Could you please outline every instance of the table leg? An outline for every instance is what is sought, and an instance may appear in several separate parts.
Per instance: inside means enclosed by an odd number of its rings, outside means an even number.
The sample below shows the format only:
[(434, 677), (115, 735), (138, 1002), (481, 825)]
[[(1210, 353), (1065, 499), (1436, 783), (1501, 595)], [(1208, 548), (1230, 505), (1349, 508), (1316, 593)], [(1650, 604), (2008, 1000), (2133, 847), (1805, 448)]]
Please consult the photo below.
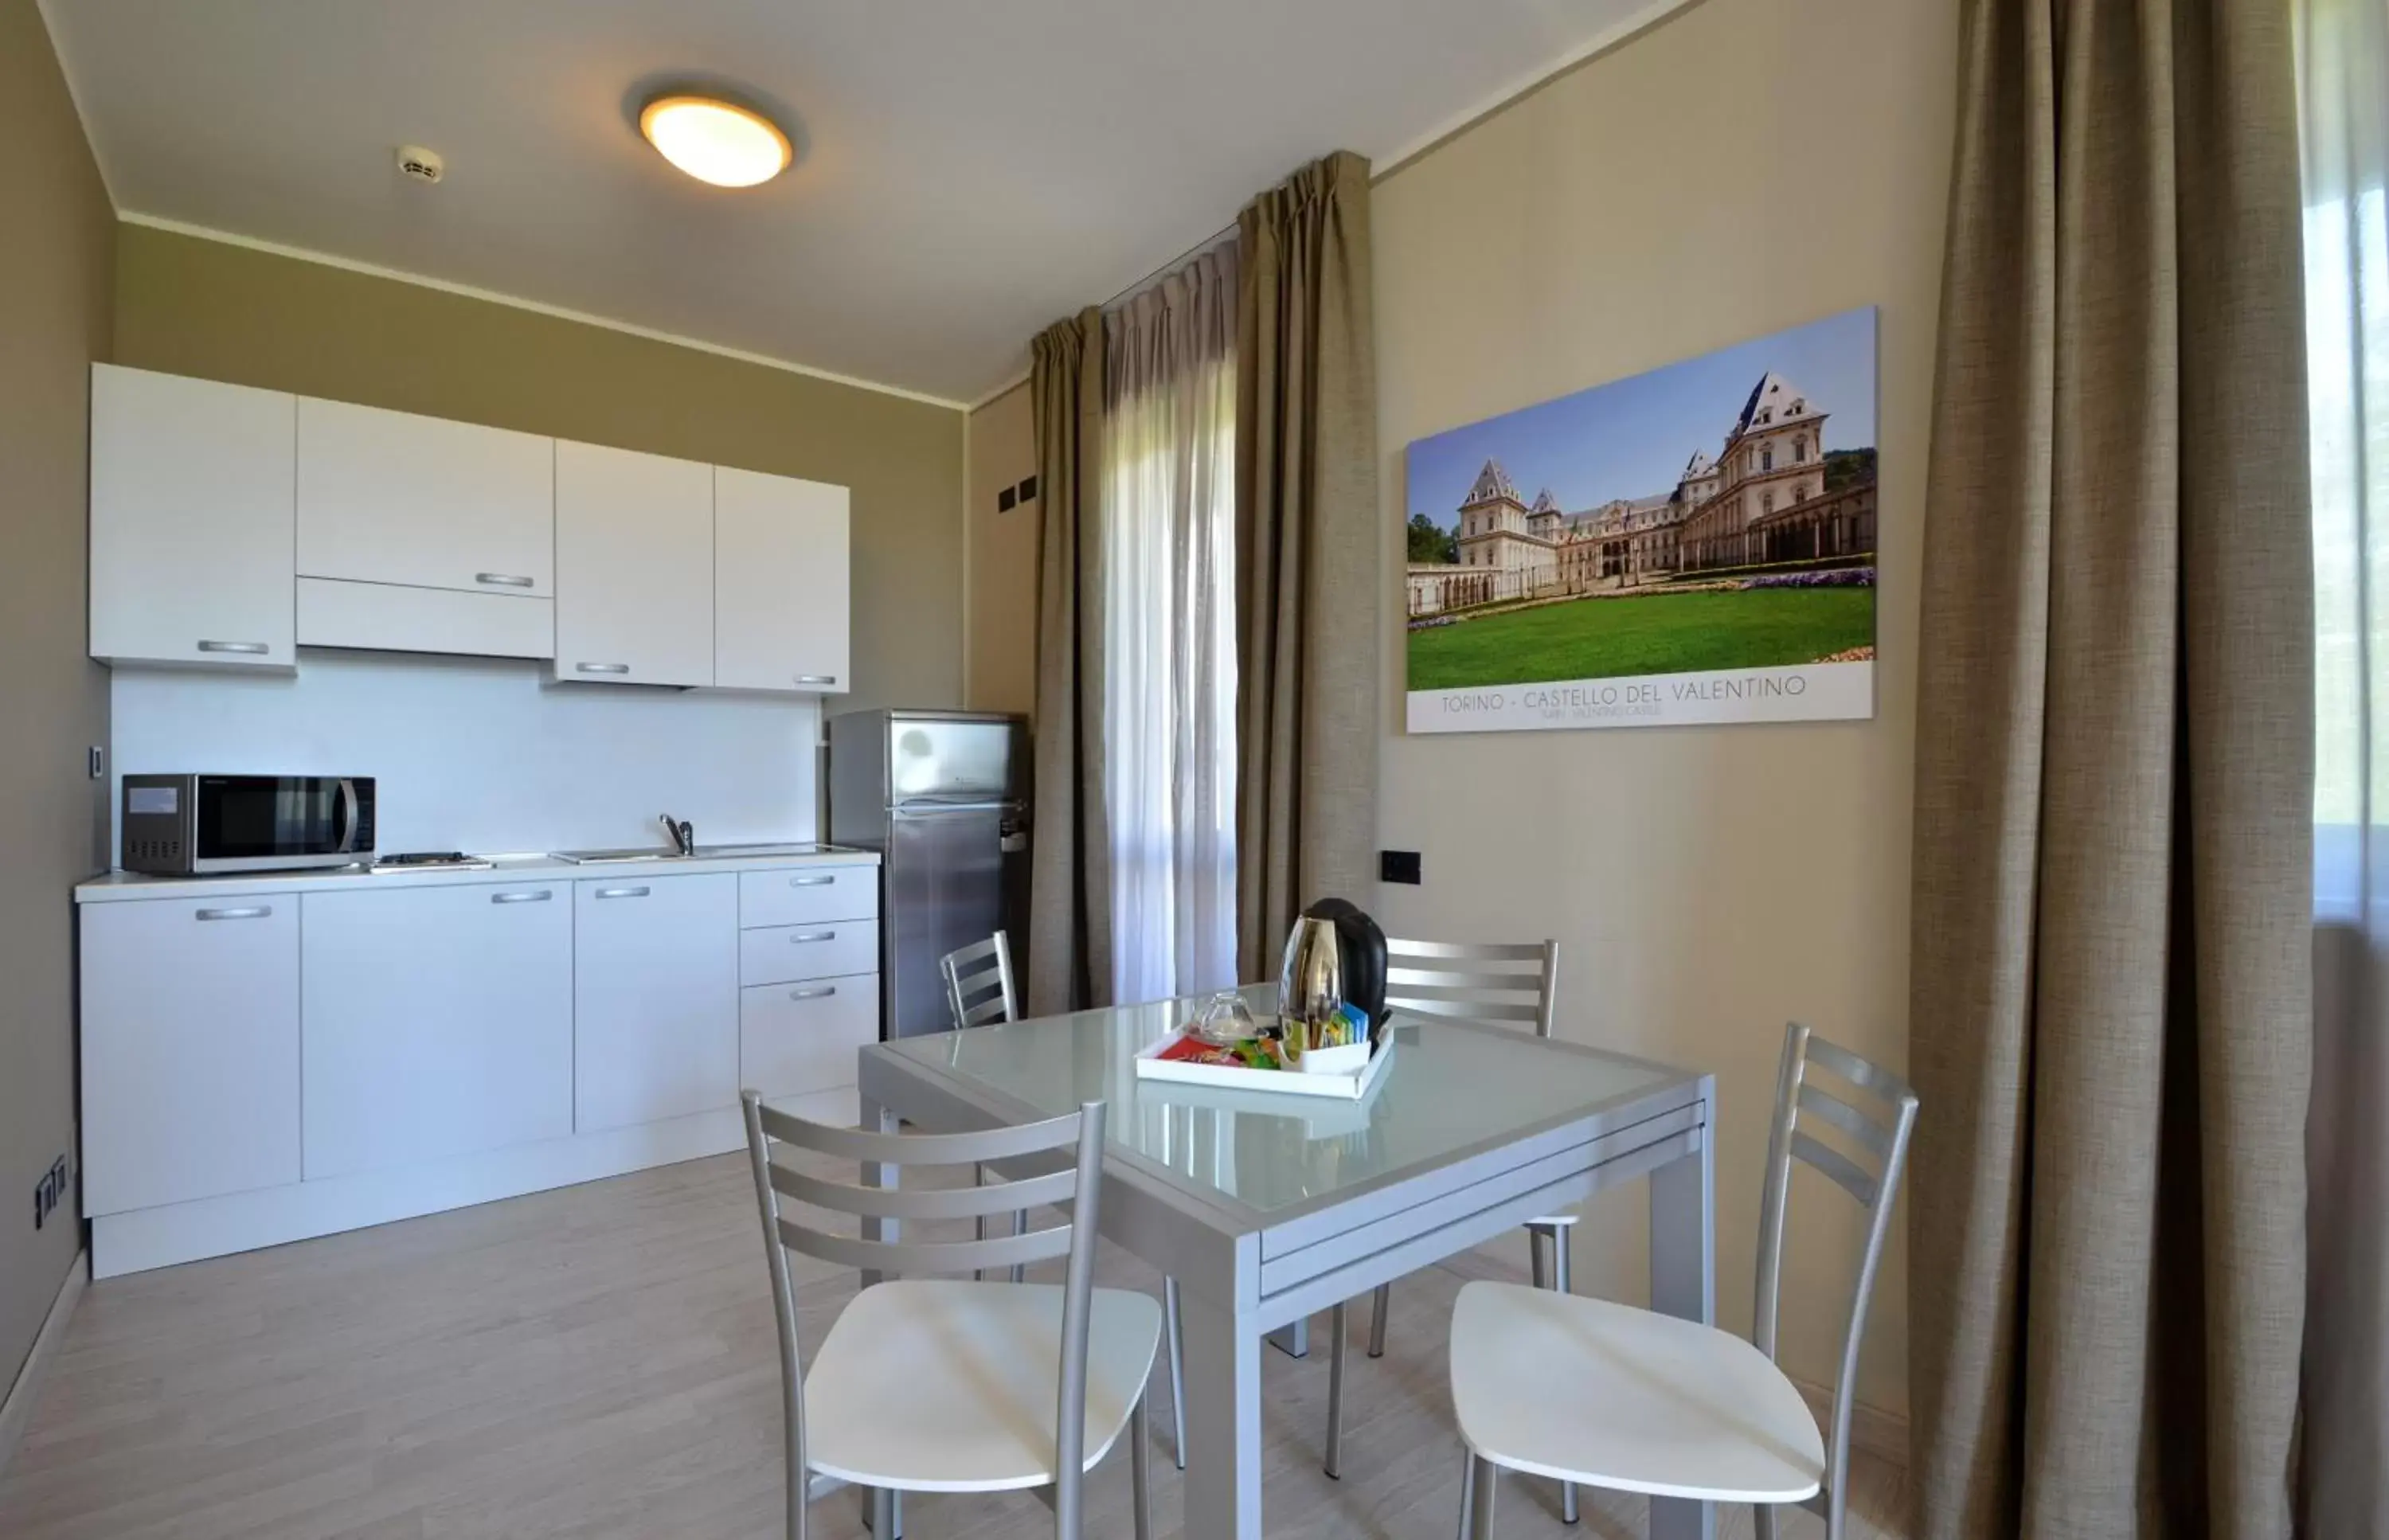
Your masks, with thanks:
[(1267, 1339), (1271, 1345), (1291, 1357), (1298, 1359), (1306, 1357), (1309, 1351), (1309, 1319), (1305, 1317), (1270, 1333)]
[(1260, 1540), (1261, 1534), (1261, 1412), (1259, 1334), (1240, 1327), (1233, 1315), (1193, 1291), (1181, 1290), (1181, 1316), (1185, 1336), (1187, 1475), (1183, 1486), (1186, 1540)]
[[(1701, 1149), (1654, 1171), (1650, 1178), (1650, 1303), (1654, 1311), (1714, 1325), (1715, 1312), (1712, 1118), (1704, 1126)], [(1715, 1540), (1715, 1505), (1678, 1499), (1654, 1499), (1650, 1506), (1650, 1540)]]
[[(898, 1132), (901, 1121), (882, 1105), (866, 1096), (860, 1099), (859, 1126), (865, 1131)], [(863, 1186), (892, 1189), (900, 1185), (900, 1166), (876, 1163), (864, 1163), (860, 1176)], [(900, 1238), (900, 1220), (864, 1216), (859, 1221), (862, 1239), (893, 1242)], [(862, 1269), (859, 1287), (867, 1288), (883, 1281), (883, 1275), (875, 1269)]]

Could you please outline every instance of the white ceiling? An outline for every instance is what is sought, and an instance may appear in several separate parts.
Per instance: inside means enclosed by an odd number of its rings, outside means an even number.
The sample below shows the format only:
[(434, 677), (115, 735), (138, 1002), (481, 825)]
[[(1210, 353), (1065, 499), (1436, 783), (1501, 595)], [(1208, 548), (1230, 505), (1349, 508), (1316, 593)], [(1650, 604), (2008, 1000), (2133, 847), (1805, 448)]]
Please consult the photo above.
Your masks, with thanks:
[[(1033, 331), (1080, 305), (1105, 299), (1228, 223), (1242, 202), (1309, 159), (1346, 146), (1386, 163), (1678, 0), (45, 0), (45, 10), (119, 210), (539, 302), (949, 401), (973, 401), (1019, 373)], [(633, 120), (642, 95), (683, 82), (731, 86), (780, 119), (801, 150), (794, 171), (760, 190), (724, 193), (681, 176), (638, 139)], [(392, 162), (399, 143), (427, 145), (448, 159), (441, 186), (401, 182)]]

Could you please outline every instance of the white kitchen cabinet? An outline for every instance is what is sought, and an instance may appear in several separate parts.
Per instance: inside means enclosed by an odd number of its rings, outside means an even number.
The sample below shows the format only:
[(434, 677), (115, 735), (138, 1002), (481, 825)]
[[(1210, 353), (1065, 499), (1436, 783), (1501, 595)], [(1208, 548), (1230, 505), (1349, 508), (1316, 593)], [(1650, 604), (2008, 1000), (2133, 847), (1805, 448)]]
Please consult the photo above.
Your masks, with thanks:
[(875, 971), (879, 964), (877, 922), (862, 920), (770, 928), (749, 928), (739, 931), (740, 981), (745, 986), (775, 984)]
[(709, 465), (569, 441), (556, 445), (556, 672), (558, 680), (685, 686), (709, 686), (715, 680), (713, 467)]
[(823, 694), (850, 690), (849, 490), (842, 487), (719, 466), (715, 468), (714, 683), (722, 688)]
[(574, 885), (575, 959), (574, 1129), (581, 1133), (735, 1106), (739, 1087), (737, 876), (725, 874), (581, 881)]
[(570, 1135), (573, 1111), (573, 921), (570, 882), (502, 883), (306, 895), (302, 906), (303, 1171), (309, 1180)]
[(87, 906), (81, 911), (81, 1050), (83, 1199), (86, 1215), (105, 1215), (296, 1182), (300, 1177), (300, 906), (294, 897), (275, 896), (253, 899), (157, 900)]
[(554, 597), (554, 440), (550, 438), (345, 403), (301, 397), (297, 411), (297, 569), (299, 576), (530, 597)]
[(798, 1096), (856, 1084), (859, 1049), (877, 1040), (879, 1023), (878, 977), (874, 973), (793, 984), (753, 986), (742, 990), (740, 1005), (740, 1075), (742, 1086), (773, 1097)]
[(816, 864), (791, 871), (749, 872), (740, 874), (740, 923), (747, 928), (800, 925), (824, 921), (870, 920), (877, 916), (880, 868), (876, 865), (835, 866)]
[(293, 571), (296, 398), (288, 394), (103, 364), (93, 365), (91, 400), (89, 643), (91, 655), (103, 660), (290, 669), (294, 665)]

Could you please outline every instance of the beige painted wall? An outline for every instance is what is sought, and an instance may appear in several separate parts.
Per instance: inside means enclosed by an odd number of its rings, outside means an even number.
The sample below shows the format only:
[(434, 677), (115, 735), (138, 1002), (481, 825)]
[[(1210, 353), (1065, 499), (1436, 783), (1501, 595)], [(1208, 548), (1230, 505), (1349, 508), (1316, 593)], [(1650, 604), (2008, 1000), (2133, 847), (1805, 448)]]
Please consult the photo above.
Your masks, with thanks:
[(1000, 511), (998, 494), (1036, 471), (1032, 397), (1026, 382), (974, 410), (969, 416), (967, 535), (969, 600), (965, 670), (966, 701), (972, 709), (1028, 713), (1035, 702), (1036, 638), (1041, 509), (1035, 501)]
[(117, 248), (115, 361), (124, 363), (833, 482), (852, 488), (853, 693), (827, 711), (874, 705), (954, 706), (963, 701), (963, 413), (428, 287), (127, 223)]
[(0, 1394), (11, 1384), (79, 1248), (79, 1203), (71, 1192), (39, 1231), (32, 1227), (32, 1190), (54, 1160), (72, 1148), (75, 1116), (74, 992), (70, 885), (105, 864), (102, 786), (85, 774), (85, 747), (108, 742), (107, 675), (86, 656), (85, 589), (88, 364), (108, 356), (114, 219), (33, 0), (0, 0), (0, 140), (10, 147), (0, 167), (0, 655), (8, 661), (0, 670)]
[[(1921, 528), (1944, 207), (1953, 127), (1956, 0), (1706, 0), (1460, 135), (1378, 183), (1373, 223), (1386, 571), (1402, 568), (1403, 446), (1423, 436), (1863, 304), (1880, 306), (1881, 571), (1877, 719), (1862, 723), (1386, 737), (1382, 748), (1382, 843), (1424, 851), (1424, 885), (1380, 887), (1378, 914), (1390, 932), (1459, 938), (1559, 937), (1564, 953), (1563, 1035), (1715, 1071), (1722, 1105), (1718, 1172), (1718, 1301), (1724, 1322), (1747, 1329), (1766, 1114), (1785, 1019), (1795, 1017), (1894, 1067), (1905, 1065), (1910, 777)], [(1820, 1178), (1796, 1181), (1783, 1355), (1794, 1373), (1829, 1382), (1856, 1254), (1851, 1205)], [(1629, 1188), (1597, 1198), (1577, 1246), (1583, 1286), (1626, 1300), (1643, 1295), (1643, 1193)], [(1896, 1254), (1879, 1293), (1860, 1399), (1895, 1413), (1906, 1407), (1904, 1266)], [(1386, 722), (1401, 722), (1401, 606), (1387, 605)]]

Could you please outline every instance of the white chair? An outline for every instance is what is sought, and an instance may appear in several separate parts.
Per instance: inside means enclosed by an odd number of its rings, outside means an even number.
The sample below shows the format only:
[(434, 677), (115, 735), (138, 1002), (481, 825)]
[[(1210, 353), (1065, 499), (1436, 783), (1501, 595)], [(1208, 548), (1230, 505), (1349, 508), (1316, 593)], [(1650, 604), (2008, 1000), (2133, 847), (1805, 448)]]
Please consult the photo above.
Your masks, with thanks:
[[(961, 1135), (906, 1135), (822, 1126), (768, 1107), (752, 1089), (741, 1093), (772, 1279), (783, 1372), (787, 1540), (806, 1540), (810, 1498), (845, 1483), (870, 1489), (873, 1533), (896, 1534), (898, 1492), (980, 1493), (1034, 1488), (1054, 1509), (1056, 1540), (1082, 1540), (1082, 1475), (1126, 1434), (1132, 1457), (1135, 1540), (1151, 1537), (1145, 1391), (1160, 1332), (1159, 1312), (1147, 1295), (1093, 1287), (1105, 1119), (1103, 1103), (1037, 1124)], [(816, 1177), (773, 1158), (775, 1144), (877, 1168), (1027, 1161), (1050, 1166), (1066, 1152), (1076, 1164), (992, 1187), (935, 1188), (850, 1184)], [(801, 1361), (790, 1252), (865, 1270), (865, 1286), (833, 1323), (808, 1373)], [(1069, 1217), (1053, 1228), (990, 1240), (902, 1241), (898, 1224), (981, 1217), (994, 1212), (1068, 1204)], [(1067, 1283), (1056, 1286), (874, 1276), (904, 1273), (958, 1274), (1067, 1256)], [(860, 1237), (821, 1228), (784, 1213), (784, 1203), (862, 1220)]]
[[(1558, 950), (1556, 940), (1507, 944), (1445, 943), (1387, 938), (1386, 1006), (1412, 1015), (1528, 1025), (1538, 1037), (1550, 1038), (1555, 1019)], [(1530, 1271), (1535, 1288), (1571, 1289), (1570, 1239), (1577, 1216), (1561, 1213), (1527, 1221)], [(1332, 1312), (1329, 1423), (1323, 1469), (1330, 1477), (1339, 1477), (1347, 1310), (1339, 1303)], [(1384, 1355), (1390, 1303), (1390, 1283), (1373, 1291), (1368, 1354), (1373, 1358)], [(1573, 1485), (1562, 1483), (1563, 1521), (1576, 1523), (1578, 1507)]]
[[(939, 967), (945, 987), (952, 1020), (957, 1030), (1018, 1020), (1016, 987), (1005, 931), (998, 930), (987, 940), (959, 948), (940, 958)], [(1174, 1434), (1174, 1460), (1178, 1469), (1184, 1470), (1183, 1356), (1178, 1284), (1174, 1279), (1164, 1279), (1164, 1301)], [(1025, 1215), (1016, 1216), (1015, 1229), (1025, 1226)], [(1021, 1281), (1021, 1272), (1015, 1268), (1013, 1281)]]
[[(1824, 1517), (1830, 1540), (1844, 1540), (1851, 1399), (1871, 1297), (1919, 1101), (1899, 1078), (1794, 1025), (1787, 1028), (1766, 1171), (1756, 1286), (1756, 1346), (1718, 1329), (1595, 1299), (1483, 1281), (1467, 1283), (1456, 1300), (1450, 1343), (1453, 1410), (1468, 1450), (1459, 1533), (1489, 1540), (1499, 1472), (1507, 1470), (1654, 1496), (1755, 1504), (1757, 1540), (1774, 1540), (1773, 1505), (1797, 1503)], [(1785, 1207), (1795, 1161), (1819, 1171), (1855, 1199), (1871, 1216), (1842, 1345), (1828, 1445), (1797, 1388), (1774, 1366)], [(1820, 1068), (1849, 1088), (1841, 1094), (1810, 1081)], [(1840, 1149), (1807, 1131), (1810, 1123), (1829, 1126)]]

